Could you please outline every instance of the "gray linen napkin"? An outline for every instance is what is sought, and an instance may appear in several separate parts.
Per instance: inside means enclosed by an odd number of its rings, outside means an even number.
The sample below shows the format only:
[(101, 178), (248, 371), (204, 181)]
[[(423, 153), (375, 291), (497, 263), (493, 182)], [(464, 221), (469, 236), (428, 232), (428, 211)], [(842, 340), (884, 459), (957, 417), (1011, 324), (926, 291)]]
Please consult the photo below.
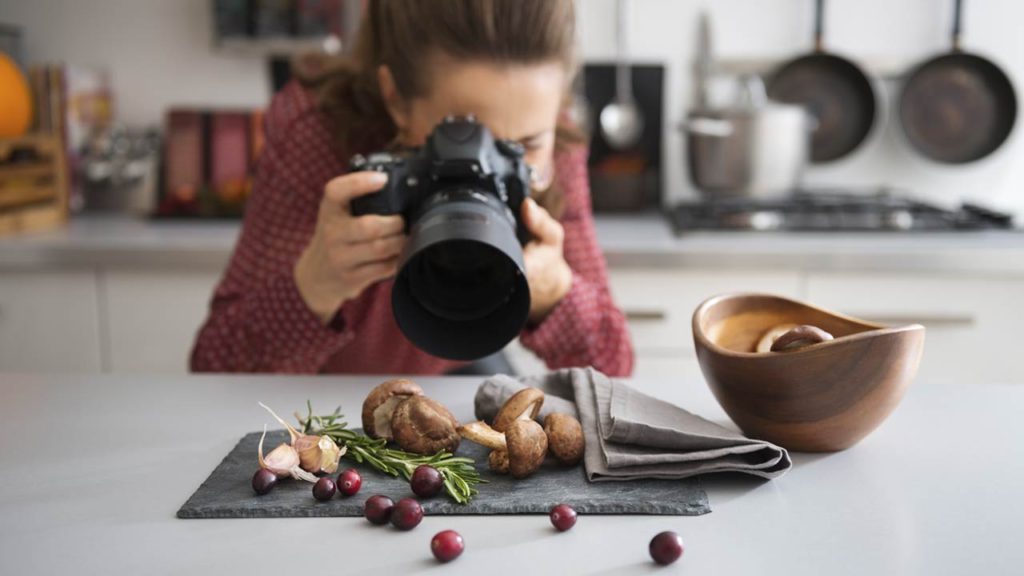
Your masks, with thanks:
[(500, 374), (483, 381), (475, 396), (476, 418), (491, 421), (508, 397), (529, 385), (545, 391), (545, 402), (537, 419), (541, 421), (550, 412), (564, 412), (576, 416), (582, 424), (586, 443), (584, 463), (590, 481), (627, 480), (642, 478), (678, 479), (713, 472), (739, 472), (771, 479), (783, 474), (793, 465), (786, 450), (767, 442), (750, 439), (669, 403), (646, 395), (591, 368), (569, 368), (541, 375), (516, 378)]

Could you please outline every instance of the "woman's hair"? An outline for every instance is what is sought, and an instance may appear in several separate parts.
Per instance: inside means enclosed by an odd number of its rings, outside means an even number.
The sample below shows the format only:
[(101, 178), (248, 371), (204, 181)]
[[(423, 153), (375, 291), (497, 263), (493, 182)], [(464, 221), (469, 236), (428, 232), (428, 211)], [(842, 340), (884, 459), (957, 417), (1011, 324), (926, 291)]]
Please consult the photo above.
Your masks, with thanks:
[[(427, 95), (431, 87), (431, 59), (439, 54), (459, 60), (491, 62), (498, 64), (536, 64), (552, 61), (561, 62), (570, 78), (575, 71), (575, 16), (573, 0), (369, 0), (353, 50), (347, 56), (296, 69), (299, 80), (317, 91), (320, 106), (340, 141), (348, 146), (361, 142), (385, 143), (394, 139), (397, 130), (383, 101), (377, 75), (378, 66), (385, 65), (390, 69), (399, 94), (406, 99)], [(556, 135), (556, 146), (583, 141), (582, 135), (560, 120)], [(560, 213), (561, 193), (554, 189), (537, 200), (548, 209)]]

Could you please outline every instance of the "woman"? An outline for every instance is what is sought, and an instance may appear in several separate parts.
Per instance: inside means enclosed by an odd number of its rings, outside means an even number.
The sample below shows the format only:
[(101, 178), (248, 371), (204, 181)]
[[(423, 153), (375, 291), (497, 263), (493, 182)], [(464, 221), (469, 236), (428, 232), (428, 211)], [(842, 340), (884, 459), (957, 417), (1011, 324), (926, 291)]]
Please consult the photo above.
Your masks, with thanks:
[(574, 9), (570, 0), (370, 0), (352, 60), (304, 67), (299, 78), (276, 95), (266, 117), (267, 143), (261, 157), (242, 233), (227, 272), (214, 294), (210, 314), (197, 339), (191, 361), (193, 371), (411, 373), (439, 374), (461, 367), (461, 363), (433, 357), (414, 347), (402, 334), (391, 315), (390, 296), (397, 260), (405, 241), (401, 216), (351, 215), (351, 199), (381, 189), (387, 177), (371, 172), (344, 174), (350, 156), (394, 146), (417, 146), (444, 116), (472, 114), (498, 137), (517, 140), (525, 146), (527, 162), (534, 168), (533, 198), (524, 203), (522, 217), (535, 238), (523, 250), (532, 303), (529, 320), (519, 339), (552, 368), (589, 364), (611, 375), (629, 375), (634, 357), (624, 319), (609, 295), (604, 259), (595, 241), (586, 174), (586, 149), (565, 125), (563, 109), (574, 66)]

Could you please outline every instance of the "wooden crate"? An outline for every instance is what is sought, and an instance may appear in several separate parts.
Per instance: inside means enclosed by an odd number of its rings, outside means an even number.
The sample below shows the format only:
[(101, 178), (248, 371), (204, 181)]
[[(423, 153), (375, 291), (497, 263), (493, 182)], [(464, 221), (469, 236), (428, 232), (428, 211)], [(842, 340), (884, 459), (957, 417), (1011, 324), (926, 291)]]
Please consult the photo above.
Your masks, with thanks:
[[(44, 230), (61, 226), (68, 220), (68, 182), (63, 145), (59, 137), (48, 135), (31, 135), (15, 139), (0, 139), (0, 236), (32, 231)], [(12, 163), (6, 161), (14, 149), (33, 149), (40, 160), (30, 163)]]

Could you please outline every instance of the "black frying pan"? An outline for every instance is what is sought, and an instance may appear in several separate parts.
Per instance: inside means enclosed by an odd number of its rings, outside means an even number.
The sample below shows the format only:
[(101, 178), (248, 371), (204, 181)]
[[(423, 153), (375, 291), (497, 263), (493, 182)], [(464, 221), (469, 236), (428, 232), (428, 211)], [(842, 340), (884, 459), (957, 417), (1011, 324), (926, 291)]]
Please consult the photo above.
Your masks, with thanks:
[(951, 52), (933, 58), (919, 65), (910, 75), (904, 86), (899, 103), (899, 114), (901, 123), (910, 143), (923, 155), (936, 161), (954, 164), (968, 163), (983, 158), (999, 148), (1011, 133), (1017, 114), (1017, 101), (1013, 86), (1005, 73), (992, 62), (979, 56), (960, 51), (960, 40), (962, 1), (956, 0)]
[(811, 160), (816, 163), (831, 161), (849, 154), (867, 138), (875, 121), (877, 104), (874, 88), (870, 80), (859, 67), (847, 59), (825, 52), (823, 45), (823, 0), (816, 0), (814, 40), (814, 52), (786, 63), (773, 74), (768, 87), (768, 96), (777, 101), (805, 105), (817, 120), (811, 144)]

